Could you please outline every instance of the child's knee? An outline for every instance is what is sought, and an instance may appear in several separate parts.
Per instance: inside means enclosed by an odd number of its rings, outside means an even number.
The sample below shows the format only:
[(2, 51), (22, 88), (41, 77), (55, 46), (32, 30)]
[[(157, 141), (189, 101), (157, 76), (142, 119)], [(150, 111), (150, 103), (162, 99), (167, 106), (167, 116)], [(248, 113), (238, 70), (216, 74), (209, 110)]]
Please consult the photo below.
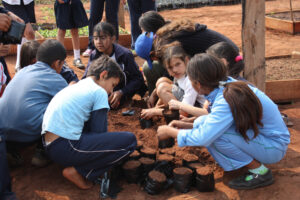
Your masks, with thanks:
[(134, 151), (136, 147), (137, 143), (137, 141), (136, 137), (133, 133), (129, 132), (123, 132), (122, 134), (123, 138), (122, 139), (124, 146), (127, 146), (125, 147), (129, 149), (127, 150), (131, 150)]
[(161, 83), (157, 86), (157, 93), (159, 97), (161, 97), (167, 93), (171, 92), (170, 87), (171, 89), (171, 85), (169, 83), (163, 82)]

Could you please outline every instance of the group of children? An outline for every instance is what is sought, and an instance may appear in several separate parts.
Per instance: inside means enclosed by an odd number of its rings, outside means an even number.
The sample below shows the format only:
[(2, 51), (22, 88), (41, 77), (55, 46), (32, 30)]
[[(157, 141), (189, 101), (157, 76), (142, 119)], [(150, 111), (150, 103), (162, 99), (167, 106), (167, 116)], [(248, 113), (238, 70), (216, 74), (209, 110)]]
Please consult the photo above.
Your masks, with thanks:
[[(135, 45), (137, 54), (147, 60), (144, 70), (148, 86), (153, 88), (149, 99), (149, 109), (142, 110), (141, 117), (150, 118), (156, 115), (162, 115), (162, 108), (179, 109), (183, 120), (175, 120), (168, 125), (160, 126), (157, 131), (158, 140), (162, 140), (172, 137), (177, 138), (178, 146), (205, 146), (220, 166), (227, 172), (246, 166), (250, 172), (229, 182), (229, 186), (236, 189), (251, 189), (272, 184), (274, 180), (271, 172), (264, 164), (279, 162), (285, 154), (290, 140), (289, 132), (282, 119), (277, 107), (265, 94), (241, 77), (244, 64), (237, 47), (226, 37), (202, 25), (186, 20), (177, 20), (167, 23), (157, 12), (149, 11), (139, 19), (143, 32), (137, 39)], [(7, 146), (22, 146), (37, 143), (45, 150), (50, 159), (64, 166), (63, 176), (83, 190), (92, 187), (92, 183), (134, 151), (136, 146), (135, 134), (128, 132), (107, 132), (107, 114), (110, 108), (116, 108), (137, 93), (144, 97), (147, 87), (130, 50), (115, 43), (117, 35), (113, 26), (106, 22), (100, 22), (93, 28), (93, 40), (95, 49), (91, 54), (83, 79), (79, 81), (71, 69), (63, 74), (66, 52), (62, 44), (56, 40), (48, 40), (41, 44), (31, 42), (24, 44), (21, 50), (21, 60), (22, 68), (8, 84), (0, 100), (0, 112), (4, 117), (0, 118), (0, 134), (6, 136)], [(157, 21), (161, 22), (157, 29)], [(152, 80), (155, 84), (150, 86)]]

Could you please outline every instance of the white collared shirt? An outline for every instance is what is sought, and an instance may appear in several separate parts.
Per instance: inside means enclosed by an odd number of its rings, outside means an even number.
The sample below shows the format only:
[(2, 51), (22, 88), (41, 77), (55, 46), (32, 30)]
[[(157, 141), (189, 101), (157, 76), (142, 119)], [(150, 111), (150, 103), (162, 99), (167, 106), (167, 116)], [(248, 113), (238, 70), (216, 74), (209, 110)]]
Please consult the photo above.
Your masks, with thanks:
[[(11, 5), (21, 5), (21, 0), (3, 0), (3, 2), (4, 2)], [(35, 0), (23, 0), (24, 4), (24, 5), (28, 5), (30, 3), (34, 1)]]

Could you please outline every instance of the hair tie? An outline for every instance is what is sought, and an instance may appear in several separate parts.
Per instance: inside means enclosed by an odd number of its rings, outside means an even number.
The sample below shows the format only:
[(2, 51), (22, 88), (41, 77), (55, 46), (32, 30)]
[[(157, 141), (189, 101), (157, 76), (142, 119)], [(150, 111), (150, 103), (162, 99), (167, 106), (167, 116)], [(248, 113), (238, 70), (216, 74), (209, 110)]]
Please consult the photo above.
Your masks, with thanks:
[(226, 81), (219, 81), (219, 88), (223, 88), (227, 83)]
[(239, 61), (243, 60), (243, 57), (240, 55), (239, 55), (235, 57), (235, 62), (239, 62)]

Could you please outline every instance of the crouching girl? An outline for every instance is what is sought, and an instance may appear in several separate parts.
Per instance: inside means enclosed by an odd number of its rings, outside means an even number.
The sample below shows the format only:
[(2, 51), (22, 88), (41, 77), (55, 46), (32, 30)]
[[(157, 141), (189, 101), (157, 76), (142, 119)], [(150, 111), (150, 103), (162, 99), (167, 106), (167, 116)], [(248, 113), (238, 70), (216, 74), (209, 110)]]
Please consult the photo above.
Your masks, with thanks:
[[(226, 76), (226, 69), (224, 65), (220, 60), (213, 56), (208, 54), (198, 54), (191, 59), (188, 65), (187, 73), (196, 91), (201, 94), (205, 95), (210, 103), (211, 113), (196, 119), (193, 124), (175, 121), (171, 122), (169, 126), (161, 126), (158, 130), (158, 139), (164, 139), (171, 137), (177, 137), (178, 145), (182, 147), (185, 146), (205, 146), (221, 167), (226, 171), (230, 171), (238, 169), (244, 166), (248, 168), (248, 173), (229, 182), (229, 187), (237, 189), (251, 189), (272, 184), (274, 182), (271, 171), (264, 165), (279, 162), (285, 155), (290, 139), (290, 135), (288, 130), (283, 121), (277, 106), (260, 90), (245, 83)], [(184, 128), (184, 130), (179, 130), (176, 128)]]
[(127, 132), (107, 132), (107, 113), (109, 109), (108, 96), (123, 78), (123, 73), (118, 64), (106, 55), (102, 55), (99, 59), (95, 60), (91, 65), (87, 74), (87, 78), (60, 91), (51, 101), (45, 113), (43, 121), (42, 130), (46, 151), (52, 160), (66, 167), (63, 171), (63, 176), (82, 189), (87, 189), (93, 186), (91, 182), (97, 179), (105, 172), (134, 151), (136, 144), (136, 139), (133, 133)]

